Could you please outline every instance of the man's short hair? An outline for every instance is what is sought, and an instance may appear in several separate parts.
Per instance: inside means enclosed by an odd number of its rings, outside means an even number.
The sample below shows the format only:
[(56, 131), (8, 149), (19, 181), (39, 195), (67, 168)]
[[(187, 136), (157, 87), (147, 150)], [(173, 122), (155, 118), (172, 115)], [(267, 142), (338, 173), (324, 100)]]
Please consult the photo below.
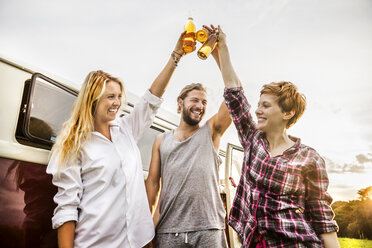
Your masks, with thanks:
[[(185, 100), (184, 99), (187, 97), (188, 93), (192, 91), (193, 90), (198, 90), (206, 92), (206, 89), (202, 84), (198, 83), (191, 83), (193, 84), (186, 85), (181, 91), (178, 97), (177, 98), (177, 103), (179, 99)], [(177, 105), (177, 113), (180, 113), (181, 111), (181, 109), (179, 105)]]
[(288, 122), (286, 126), (287, 129), (297, 122), (304, 112), (306, 107), (306, 97), (302, 93), (298, 92), (297, 87), (291, 82), (282, 81), (280, 82), (275, 82), (268, 84), (263, 85), (261, 90), (260, 95), (266, 94), (273, 95), (278, 97), (278, 104), (283, 112), (289, 112), (293, 110), (296, 111), (294, 115)]

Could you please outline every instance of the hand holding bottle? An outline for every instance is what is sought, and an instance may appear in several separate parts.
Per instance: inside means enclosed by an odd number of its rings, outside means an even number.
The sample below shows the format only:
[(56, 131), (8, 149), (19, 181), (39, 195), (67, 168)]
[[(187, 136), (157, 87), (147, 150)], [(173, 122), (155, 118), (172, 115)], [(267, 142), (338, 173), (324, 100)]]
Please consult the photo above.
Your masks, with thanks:
[(207, 30), (210, 36), (212, 34), (216, 34), (218, 33), (218, 29), (215, 27), (213, 26), (215, 25), (206, 26), (208, 25), (203, 25), (203, 28)]
[(212, 50), (212, 55), (216, 61), (219, 67), (220, 67), (220, 53), (221, 49), (227, 48), (226, 43), (226, 35), (222, 30), (219, 24), (217, 28), (213, 25), (210, 25), (210, 27), (204, 25), (203, 27), (211, 33), (215, 33), (217, 36), (217, 43), (216, 47)]
[(212, 25), (209, 27), (205, 25), (203, 25), (203, 28), (207, 29), (210, 34), (211, 32), (216, 34), (218, 38), (218, 43), (217, 47), (221, 46), (222, 45), (226, 45), (226, 35), (222, 30), (219, 24), (217, 27), (217, 28), (213, 25)]
[(197, 54), (199, 58), (206, 60), (208, 57), (212, 52), (216, 46), (217, 44), (218, 37), (217, 36), (216, 28), (212, 25), (209, 27), (205, 25), (203, 25), (203, 29), (207, 30), (208, 34), (208, 38), (203, 44), (201, 48), (199, 49)]
[(180, 55), (181, 56), (185, 55), (185, 52), (183, 50), (183, 42), (184, 36), (186, 33), (186, 31), (185, 31), (181, 33), (178, 39), (174, 49), (173, 51)]
[(172, 54), (171, 54), (175, 64), (177, 66), (178, 63), (185, 53), (183, 49), (183, 44), (184, 36), (186, 32), (185, 30), (179, 37), (177, 41), (176, 45), (173, 50)]

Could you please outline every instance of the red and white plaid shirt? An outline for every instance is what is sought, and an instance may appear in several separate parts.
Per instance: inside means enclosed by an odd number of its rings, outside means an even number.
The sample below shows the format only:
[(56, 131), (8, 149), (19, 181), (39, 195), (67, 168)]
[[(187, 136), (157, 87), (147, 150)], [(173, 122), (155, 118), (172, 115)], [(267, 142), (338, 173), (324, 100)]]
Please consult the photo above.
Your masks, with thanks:
[(327, 192), (328, 184), (329, 183), (324, 161), (314, 149), (302, 144), (298, 138), (290, 137), (296, 144), (285, 151), (279, 156), (271, 157), (269, 151), (269, 145), (264, 133), (257, 129), (249, 111), (251, 107), (244, 95), (241, 87), (225, 89), (225, 100), (238, 132), (239, 139), (244, 149), (244, 160), (242, 168), (242, 173), (229, 218), (229, 223), (239, 234), (243, 247), (249, 247), (254, 233), (257, 232), (264, 240), (267, 247), (323, 247), (319, 234), (337, 231), (338, 227), (334, 219), (334, 214), (330, 205), (332, 198)]

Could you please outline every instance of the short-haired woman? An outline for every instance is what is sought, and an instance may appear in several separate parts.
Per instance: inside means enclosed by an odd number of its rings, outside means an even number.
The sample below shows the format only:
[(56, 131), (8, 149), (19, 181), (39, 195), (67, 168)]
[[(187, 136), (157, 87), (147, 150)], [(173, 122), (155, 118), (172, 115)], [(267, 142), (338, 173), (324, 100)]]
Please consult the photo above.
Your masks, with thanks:
[(53, 149), (47, 172), (53, 175), (53, 184), (58, 187), (58, 192), (54, 198), (57, 205), (52, 220), (54, 228), (58, 228), (58, 242), (60, 247), (142, 247), (152, 240), (154, 233), (154, 227), (147, 200), (142, 171), (141, 156), (136, 143), (141, 137), (146, 129), (149, 128), (162, 101), (160, 98), (163, 94), (182, 54), (182, 34), (166, 65), (129, 115), (122, 117), (117, 116), (125, 94), (122, 82), (118, 79), (102, 71), (94, 71), (88, 74), (75, 103), (70, 118), (65, 123)]
[(336, 232), (338, 228), (336, 223), (333, 219), (334, 214), (330, 205), (332, 199), (327, 192), (328, 178), (324, 161), (314, 149), (301, 143), (300, 139), (287, 134), (286, 130), (298, 120), (304, 112), (306, 104), (305, 97), (297, 91), (297, 87), (289, 82), (281, 82), (268, 84), (263, 86), (256, 111), (257, 125), (253, 120), (249, 111), (251, 107), (243, 93), (242, 86), (232, 66), (226, 42), (226, 36), (219, 27), (219, 43), (213, 55), (220, 64), (222, 75), (226, 86), (224, 96), (226, 104), (237, 129), (239, 138), (245, 154), (240, 181), (230, 214), (229, 223), (238, 233), (244, 247), (339, 247)]

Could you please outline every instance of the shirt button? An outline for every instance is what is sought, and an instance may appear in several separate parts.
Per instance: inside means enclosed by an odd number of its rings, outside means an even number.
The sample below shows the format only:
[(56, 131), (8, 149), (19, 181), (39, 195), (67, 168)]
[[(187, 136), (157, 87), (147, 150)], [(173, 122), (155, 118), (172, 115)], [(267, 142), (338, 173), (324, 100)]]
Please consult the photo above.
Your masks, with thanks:
[(303, 213), (304, 211), (300, 208), (298, 208), (298, 210), (297, 208), (295, 212), (299, 214), (299, 213)]

